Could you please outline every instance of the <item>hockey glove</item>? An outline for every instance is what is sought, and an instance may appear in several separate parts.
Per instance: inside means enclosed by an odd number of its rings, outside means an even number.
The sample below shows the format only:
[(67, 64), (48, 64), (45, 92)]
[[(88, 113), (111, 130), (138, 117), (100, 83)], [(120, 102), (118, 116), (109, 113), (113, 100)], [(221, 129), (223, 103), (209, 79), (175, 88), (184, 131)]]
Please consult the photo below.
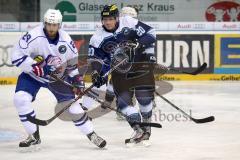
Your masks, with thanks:
[(107, 83), (107, 77), (102, 77), (96, 70), (92, 72), (94, 73), (91, 74), (92, 78), (92, 82), (95, 87), (99, 88), (103, 85)]
[(49, 75), (57, 70), (54, 66), (50, 65), (46, 65), (42, 67), (39, 65), (34, 65), (32, 66), (33, 68), (33, 73), (37, 76), (42, 77), (48, 75)]
[(137, 32), (135, 29), (127, 28), (129, 27), (124, 27), (122, 30), (124, 36), (126, 40), (135, 41), (136, 41), (137, 37), (138, 39)]
[(69, 77), (69, 79), (70, 83), (74, 86), (73, 91), (76, 95), (78, 95), (82, 93), (84, 91), (85, 85), (83, 78), (81, 75), (77, 75), (73, 77)]
[(153, 54), (146, 54), (146, 55), (148, 62), (152, 63), (156, 63), (156, 56)]
[[(37, 63), (33, 65), (32, 64), (33, 69), (33, 73), (37, 76), (42, 77), (47, 75), (60, 73), (62, 69), (61, 64), (62, 62), (60, 58), (59, 57), (50, 55), (46, 60), (46, 62), (44, 66), (42, 61), (43, 60), (39, 61), (36, 59), (34, 59)], [(37, 58), (39, 58), (38, 55)]]

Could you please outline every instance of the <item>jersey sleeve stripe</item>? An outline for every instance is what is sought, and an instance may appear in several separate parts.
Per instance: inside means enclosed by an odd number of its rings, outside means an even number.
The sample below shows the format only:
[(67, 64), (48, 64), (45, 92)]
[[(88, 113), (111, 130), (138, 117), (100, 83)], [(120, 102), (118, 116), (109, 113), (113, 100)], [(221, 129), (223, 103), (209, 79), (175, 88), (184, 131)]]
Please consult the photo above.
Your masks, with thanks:
[(29, 42), (28, 42), (26, 47), (22, 47), (20, 43), (20, 39), (19, 42), (19, 47), (22, 49), (27, 49), (30, 43), (37, 39), (38, 38), (42, 37), (43, 38), (47, 38), (43, 36), (38, 36), (36, 37)]
[(61, 42), (65, 42), (74, 54), (76, 54), (78, 53), (73, 50), (75, 49), (72, 49), (72, 48), (66, 41), (58, 41)]
[(33, 111), (27, 114), (21, 115), (18, 116), (21, 117), (25, 117), (29, 115), (34, 116), (35, 114), (35, 112)]
[(23, 57), (16, 60), (12, 61), (12, 64), (16, 65), (17, 67), (21, 65), (27, 58), (29, 56), (24, 55), (26, 56), (23, 56)]

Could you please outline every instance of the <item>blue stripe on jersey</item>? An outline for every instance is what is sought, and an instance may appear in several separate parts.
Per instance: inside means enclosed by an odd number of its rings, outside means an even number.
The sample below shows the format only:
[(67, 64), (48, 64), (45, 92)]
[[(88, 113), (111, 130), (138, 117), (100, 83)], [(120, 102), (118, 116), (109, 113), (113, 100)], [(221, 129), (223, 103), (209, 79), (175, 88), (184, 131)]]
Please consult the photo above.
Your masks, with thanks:
[(77, 54), (77, 52), (74, 52), (74, 51), (70, 45), (65, 41), (58, 41), (61, 42), (66, 42), (68, 46), (74, 54)]
[(25, 120), (21, 120), (21, 122), (27, 122), (29, 120), (27, 119), (23, 119)]
[[(28, 120), (28, 118), (26, 116), (23, 120), (23, 118), (20, 118), (21, 122), (27, 122)], [(35, 118), (37, 116), (33, 115), (35, 116), (30, 116), (33, 117)]]
[(83, 121), (83, 120), (86, 116), (86, 113), (84, 113), (81, 118), (75, 121), (72, 122), (77, 123)]
[(26, 117), (28, 115), (32, 115), (36, 113), (33, 111), (27, 114), (21, 115), (18, 116), (21, 117)]
[(35, 40), (40, 37), (45, 38), (47, 37), (42, 36), (38, 36), (33, 39), (28, 43), (27, 42), (27, 47), (25, 47), (25, 48), (20, 45), (20, 39), (19, 42), (19, 47), (22, 49), (27, 49), (30, 43), (34, 41)]
[(88, 116), (85, 120), (80, 123), (74, 125), (76, 126), (80, 126), (86, 123), (88, 119)]
[[(12, 64), (16, 65), (17, 67), (23, 63), (26, 59), (28, 56), (26, 55), (16, 60), (12, 61)], [(16, 63), (18, 64), (15, 64)]]
[[(43, 36), (38, 36), (33, 39), (28, 43), (27, 42), (27, 47), (25, 47), (25, 48), (20, 45), (20, 39), (19, 42), (19, 47), (22, 49), (27, 49), (30, 43), (37, 39), (38, 38), (42, 38), (40, 37), (48, 39), (46, 38), (48, 37)], [(59, 41), (57, 42), (62, 42), (66, 43), (71, 50), (74, 54), (77, 54), (77, 51), (76, 53), (68, 43), (67, 41)]]
[(24, 122), (28, 121), (27, 116), (30, 115), (32, 117), (36, 117), (36, 115), (34, 111), (33, 109), (33, 111), (27, 114), (21, 115), (19, 115), (21, 121)]

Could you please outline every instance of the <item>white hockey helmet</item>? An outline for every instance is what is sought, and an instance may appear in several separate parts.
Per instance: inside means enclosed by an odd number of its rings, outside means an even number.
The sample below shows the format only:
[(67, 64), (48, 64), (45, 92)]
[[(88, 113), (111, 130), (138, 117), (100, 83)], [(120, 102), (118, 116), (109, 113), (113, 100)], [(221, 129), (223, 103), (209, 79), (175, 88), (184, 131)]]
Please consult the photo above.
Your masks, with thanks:
[(129, 16), (135, 18), (137, 18), (138, 14), (135, 8), (131, 7), (123, 7), (120, 14), (122, 15), (120, 16)]
[(52, 9), (48, 9), (45, 14), (44, 17), (44, 23), (57, 24), (61, 24), (62, 22), (62, 15), (60, 11), (58, 10)]

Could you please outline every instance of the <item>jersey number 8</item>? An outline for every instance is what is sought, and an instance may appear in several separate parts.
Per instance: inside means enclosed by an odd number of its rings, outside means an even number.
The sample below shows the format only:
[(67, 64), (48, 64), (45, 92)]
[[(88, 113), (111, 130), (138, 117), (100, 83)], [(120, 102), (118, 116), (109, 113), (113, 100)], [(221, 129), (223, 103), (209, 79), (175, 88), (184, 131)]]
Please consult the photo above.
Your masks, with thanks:
[(28, 32), (21, 38), (24, 40), (28, 43), (28, 42), (31, 38), (31, 36)]

